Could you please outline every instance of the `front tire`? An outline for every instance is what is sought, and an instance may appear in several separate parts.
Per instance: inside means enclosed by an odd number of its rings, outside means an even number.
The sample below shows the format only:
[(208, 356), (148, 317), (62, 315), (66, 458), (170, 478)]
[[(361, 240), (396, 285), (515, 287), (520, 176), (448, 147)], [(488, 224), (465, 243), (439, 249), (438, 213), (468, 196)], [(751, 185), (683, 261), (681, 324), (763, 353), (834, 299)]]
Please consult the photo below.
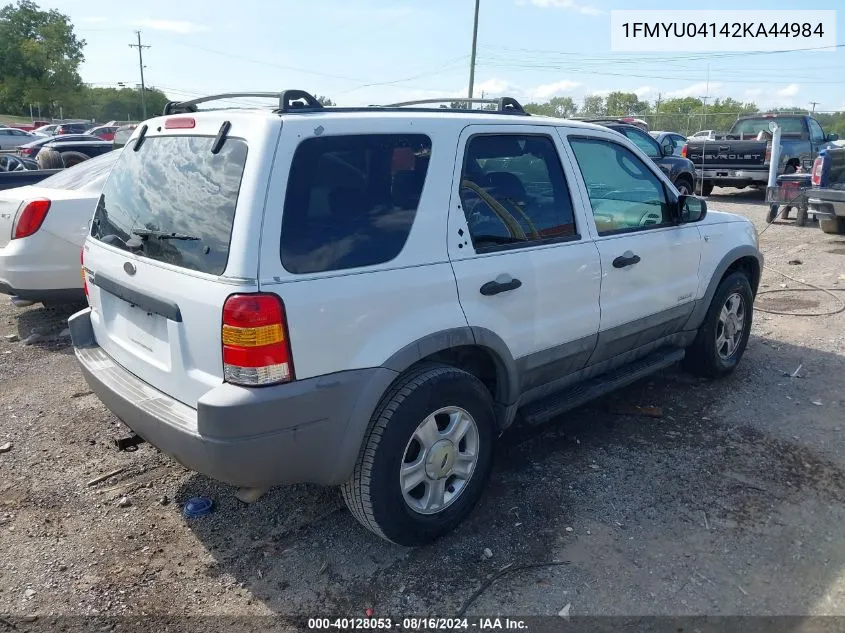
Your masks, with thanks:
[(748, 277), (740, 272), (733, 272), (721, 281), (714, 295), (704, 320), (692, 345), (688, 348), (684, 362), (685, 369), (695, 375), (712, 378), (726, 376), (734, 371), (744, 352), (749, 338), (752, 321), (753, 303), (753, 294)]
[(403, 546), (418, 546), (427, 544), (455, 528), (473, 508), (481, 496), (491, 469), (495, 428), (495, 418), (490, 394), (483, 384), (471, 374), (447, 365), (427, 364), (399, 379), (382, 400), (372, 419), (351, 478), (342, 487), (343, 497), (352, 514), (362, 525), (381, 537)]
[(712, 180), (704, 180), (701, 186), (701, 196), (710, 196), (712, 193), (715, 185)]

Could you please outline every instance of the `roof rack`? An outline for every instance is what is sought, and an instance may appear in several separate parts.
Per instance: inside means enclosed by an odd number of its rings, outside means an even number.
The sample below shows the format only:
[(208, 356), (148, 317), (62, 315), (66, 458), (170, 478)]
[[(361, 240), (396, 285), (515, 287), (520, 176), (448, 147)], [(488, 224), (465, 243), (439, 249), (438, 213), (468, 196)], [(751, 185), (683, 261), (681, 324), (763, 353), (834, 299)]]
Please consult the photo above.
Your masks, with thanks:
[[(407, 106), (431, 104), (441, 103), (460, 104), (472, 104), (474, 103), (497, 104), (497, 110), (481, 110), (478, 112), (496, 112), (502, 114), (507, 114), (528, 115), (521, 104), (515, 99), (511, 97), (504, 97), (496, 99), (478, 98), (444, 97), (446, 98), (437, 98), (418, 100), (389, 104), (381, 107), (392, 108), (398, 108)], [(476, 111), (466, 107), (453, 108), (451, 109), (466, 111)], [(447, 108), (448, 106), (442, 104), (441, 108)]]
[(303, 90), (285, 90), (277, 93), (267, 92), (241, 92), (218, 94), (181, 102), (168, 102), (165, 106), (163, 113), (165, 115), (197, 112), (197, 105), (202, 103), (219, 100), (246, 97), (277, 98), (280, 104), (275, 111), (283, 113), (295, 111), (313, 111), (325, 109), (314, 96)]

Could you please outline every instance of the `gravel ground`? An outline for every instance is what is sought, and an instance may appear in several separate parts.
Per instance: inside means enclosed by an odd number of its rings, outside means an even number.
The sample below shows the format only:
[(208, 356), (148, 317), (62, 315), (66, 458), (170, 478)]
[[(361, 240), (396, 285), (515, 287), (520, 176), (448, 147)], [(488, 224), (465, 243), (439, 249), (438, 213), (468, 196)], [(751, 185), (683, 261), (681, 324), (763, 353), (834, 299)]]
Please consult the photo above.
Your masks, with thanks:
[[(0, 460), (0, 614), (51, 623), (51, 616), (175, 614), (252, 615), (365, 615), (455, 614), (486, 577), (504, 566), (559, 561), (565, 564), (513, 572), (494, 584), (469, 607), (467, 614), (555, 615), (567, 604), (572, 615), (618, 615), (845, 614), (845, 397), (842, 392), (845, 315), (810, 318), (757, 313), (745, 360), (732, 378), (705, 383), (672, 369), (574, 412), (539, 430), (512, 430), (502, 440), (489, 489), (475, 512), (458, 531), (427, 548), (409, 550), (383, 542), (358, 526), (345, 509), (337, 490), (304, 485), (275, 489), (249, 507), (235, 500), (230, 489), (190, 472), (146, 444), (133, 453), (118, 453), (110, 443), (127, 432), (90, 392), (78, 372), (64, 327), (69, 310), (15, 309), (4, 301), (0, 310), (1, 334), (14, 334), (31, 344), (0, 338), (0, 381), (3, 397), (0, 442), (13, 444)], [(817, 227), (777, 223), (760, 238), (768, 266), (817, 285), (845, 288), (845, 238), (823, 234)], [(763, 228), (766, 209), (757, 193), (717, 189), (709, 206), (745, 214)], [(791, 292), (759, 296), (758, 307), (779, 310), (824, 310), (837, 305), (822, 293)], [(196, 494), (214, 498), (215, 513), (189, 522), (180, 517), (181, 504)], [(761, 290), (801, 286), (766, 269)], [(119, 468), (125, 471), (93, 487), (88, 480)], [(636, 406), (660, 408), (657, 418), (635, 412)]]

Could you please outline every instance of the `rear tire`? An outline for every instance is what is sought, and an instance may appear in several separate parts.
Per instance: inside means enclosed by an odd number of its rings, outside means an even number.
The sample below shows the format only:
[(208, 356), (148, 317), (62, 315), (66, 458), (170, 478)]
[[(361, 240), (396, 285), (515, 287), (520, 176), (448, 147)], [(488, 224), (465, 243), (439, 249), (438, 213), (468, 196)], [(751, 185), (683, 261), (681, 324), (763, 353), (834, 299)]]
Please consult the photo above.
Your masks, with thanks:
[(71, 151), (67, 151), (60, 154), (66, 168), (71, 167), (85, 161), (89, 159), (90, 157), (80, 152)]
[(827, 219), (819, 219), (819, 226), (824, 233), (841, 235), (845, 233), (845, 218), (838, 218)]
[(694, 195), (694, 187), (692, 181), (688, 177), (680, 176), (674, 183), (674, 184), (680, 195)]
[(752, 323), (753, 303), (753, 295), (749, 279), (744, 273), (736, 272), (730, 274), (721, 281), (714, 295), (704, 320), (693, 343), (687, 350), (684, 362), (684, 368), (694, 375), (711, 378), (726, 376), (734, 371), (746, 348)]
[(705, 180), (701, 186), (701, 195), (705, 196), (709, 196), (712, 194), (714, 187), (713, 181)]
[(481, 496), (491, 469), (495, 428), (495, 419), (490, 392), (475, 376), (448, 365), (427, 364), (401, 377), (385, 395), (374, 413), (351, 478), (342, 487), (344, 500), (355, 518), (365, 527), (381, 537), (403, 546), (418, 546), (427, 544), (455, 528), (473, 508)]

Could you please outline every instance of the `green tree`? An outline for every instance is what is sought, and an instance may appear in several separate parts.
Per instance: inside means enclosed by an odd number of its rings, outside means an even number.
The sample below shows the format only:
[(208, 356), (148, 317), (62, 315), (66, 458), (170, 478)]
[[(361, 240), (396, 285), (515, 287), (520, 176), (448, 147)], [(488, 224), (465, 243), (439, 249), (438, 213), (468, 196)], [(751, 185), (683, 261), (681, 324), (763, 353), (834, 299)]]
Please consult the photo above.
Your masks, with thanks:
[(651, 108), (648, 102), (644, 101), (640, 101), (636, 94), (614, 91), (607, 96), (605, 101), (607, 114), (613, 116), (636, 115), (641, 115), (650, 113)]
[(330, 107), (338, 105), (327, 97), (322, 95), (316, 95), (316, 99), (321, 105), (325, 107)]
[(554, 97), (548, 102), (540, 104), (536, 103), (525, 104), (524, 109), (529, 113), (538, 115), (565, 118), (570, 118), (576, 114), (578, 110), (577, 105), (571, 97)]
[(593, 117), (604, 116), (606, 112), (604, 98), (599, 95), (586, 95), (584, 99), (583, 105), (578, 114), (584, 117)]
[(86, 43), (74, 34), (72, 24), (67, 16), (55, 10), (43, 11), (31, 0), (19, 0), (17, 4), (9, 4), (0, 9), (0, 110), (12, 114), (28, 114), (28, 104), (41, 104), (42, 114), (55, 114), (60, 104), (80, 89), (81, 80), (77, 70), (84, 59), (83, 48)]

